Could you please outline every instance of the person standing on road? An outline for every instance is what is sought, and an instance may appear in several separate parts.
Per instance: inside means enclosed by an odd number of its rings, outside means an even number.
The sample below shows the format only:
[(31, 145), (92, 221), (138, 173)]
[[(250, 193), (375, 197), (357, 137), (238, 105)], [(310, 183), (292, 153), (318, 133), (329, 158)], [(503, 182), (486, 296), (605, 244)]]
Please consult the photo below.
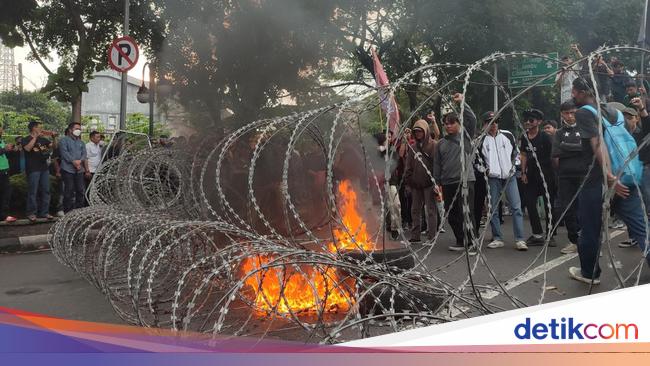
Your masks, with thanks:
[(503, 194), (510, 204), (513, 221), (513, 228), (515, 240), (515, 249), (522, 251), (528, 250), (524, 237), (523, 214), (521, 208), (521, 204), (515, 176), (516, 166), (520, 164), (519, 152), (515, 137), (508, 131), (498, 129), (499, 119), (495, 119), (495, 113), (491, 111), (483, 114), (482, 119), (485, 125), (489, 125), (487, 133), (481, 141), (479, 147), (480, 160), (483, 162), (482, 169), (488, 177), (488, 181), (492, 214), (490, 221), (493, 239), (486, 247), (493, 249), (499, 248), (504, 246), (500, 220), (498, 216), (498, 204)]
[(61, 173), (64, 183), (64, 192), (63, 209), (65, 213), (77, 208), (84, 207), (84, 195), (85, 191), (84, 176), (89, 176), (87, 156), (85, 144), (80, 138), (81, 134), (81, 124), (73, 122), (68, 125), (68, 134), (61, 139), (59, 143), (59, 150), (61, 162)]
[(584, 177), (587, 173), (588, 167), (583, 164), (581, 135), (577, 128), (575, 116), (576, 108), (573, 102), (569, 101), (562, 104), (560, 108), (563, 123), (563, 127), (558, 130), (553, 139), (552, 152), (553, 165), (558, 175), (558, 196), (553, 216), (558, 219), (566, 209), (564, 220), (569, 242), (565, 247), (561, 249), (561, 253), (566, 254), (577, 252), (578, 234), (579, 228), (576, 215), (577, 199), (574, 199), (582, 182)]
[(92, 131), (89, 136), (90, 140), (86, 145), (86, 149), (88, 166), (88, 172), (90, 173), (85, 175), (86, 179), (85, 182), (87, 188), (90, 184), (92, 178), (101, 165), (102, 155), (101, 137), (100, 133), (96, 131)]
[(4, 130), (0, 124), (0, 221), (4, 221), (8, 223), (15, 222), (16, 218), (12, 216), (6, 215), (11, 192), (11, 188), (9, 178), (9, 162), (6, 155), (6, 152), (10, 152), (14, 150), (14, 146), (11, 144), (6, 144), (2, 138)]
[[(461, 154), (465, 154), (465, 167), (468, 174), (468, 180), (467, 184), (470, 219), (472, 226), (474, 221), (474, 184), (475, 180), (472, 155), (473, 139), (476, 127), (476, 117), (469, 105), (464, 104), (463, 125), (461, 126), (459, 115), (453, 111), (442, 117), (446, 134), (437, 145), (434, 161), (434, 177), (442, 187), (445, 210), (448, 214), (449, 222), (457, 242), (447, 248), (453, 251), (464, 251), (466, 247), (472, 248), (472, 237), (478, 228), (474, 226), (474, 233), (464, 229), (463, 201), (461, 194), (462, 181), (461, 172)], [(464, 102), (464, 96), (457, 92), (452, 98), (455, 103), (459, 105)], [(463, 138), (464, 152), (460, 146), (461, 138)]]
[(21, 139), (25, 153), (25, 168), (28, 184), (28, 193), (26, 211), (28, 219), (32, 222), (35, 222), (37, 218), (45, 218), (50, 219), (54, 218), (49, 213), (50, 198), (49, 175), (48, 163), (50, 158), (52, 142), (43, 136), (55, 136), (53, 132), (43, 130), (40, 122), (33, 120), (29, 122), (28, 127), (30, 134)]
[[(576, 106), (582, 107), (576, 111), (576, 128), (580, 134), (582, 145), (582, 163), (589, 168), (585, 183), (578, 196), (578, 218), (581, 228), (578, 244), (578, 251), (580, 262), (580, 267), (569, 267), (569, 276), (575, 280), (591, 284), (599, 284), (601, 270), (598, 263), (601, 244), (603, 185), (606, 179), (607, 185), (614, 188), (615, 194), (612, 203), (612, 211), (622, 219), (627, 227), (629, 237), (635, 240), (644, 252), (647, 239), (640, 194), (639, 190), (634, 185), (630, 186), (622, 183), (617, 176), (612, 173), (609, 151), (599, 131), (600, 123), (605, 128), (604, 121), (600, 121), (590, 108), (596, 111), (598, 107), (595, 103), (595, 93), (591, 80), (580, 78), (574, 81), (572, 91)], [(616, 123), (623, 118), (620, 112), (609, 105), (600, 105), (602, 118), (611, 124)], [(647, 117), (649, 113), (643, 108), (641, 118)], [(650, 264), (650, 254), (645, 256)], [(634, 100), (637, 105), (641, 105), (638, 100)]]
[(433, 173), (434, 157), (436, 143), (431, 137), (428, 123), (424, 120), (417, 120), (414, 124), (412, 132), (416, 142), (409, 146), (406, 154), (404, 180), (408, 190), (411, 194), (412, 199), (411, 206), (411, 215), (412, 225), (410, 243), (418, 243), (421, 241), (422, 210), (426, 209), (427, 231), (427, 239), (432, 240), (435, 236), (437, 224), (434, 184), (432, 177)]
[(555, 179), (551, 164), (552, 139), (549, 135), (540, 131), (539, 127), (544, 118), (543, 113), (535, 108), (522, 112), (527, 132), (521, 139), (520, 149), (521, 153), (521, 165), (522, 169), (521, 180), (523, 184), (523, 200), (529, 214), (529, 218), (533, 234), (526, 241), (528, 246), (535, 245), (540, 245), (544, 243), (543, 230), (537, 208), (538, 196), (543, 197), (547, 223), (549, 218), (548, 205), (544, 181), (547, 187), (552, 207), (555, 193)]

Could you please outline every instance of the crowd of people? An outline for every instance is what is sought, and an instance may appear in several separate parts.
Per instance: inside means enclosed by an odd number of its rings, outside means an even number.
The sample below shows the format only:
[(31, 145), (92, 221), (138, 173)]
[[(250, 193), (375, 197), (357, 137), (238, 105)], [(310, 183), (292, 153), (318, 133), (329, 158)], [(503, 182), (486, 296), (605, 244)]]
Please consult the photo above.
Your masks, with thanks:
[[(518, 140), (511, 131), (498, 128), (502, 119), (492, 111), (485, 112), (478, 119), (460, 93), (451, 96), (458, 111), (463, 103), (463, 119), (455, 111), (444, 114), (441, 122), (445, 133), (441, 134), (435, 116), (431, 114), (414, 122), (398, 142), (389, 131), (387, 140), (381, 136), (378, 140), (380, 153), (384, 156), (391, 149), (398, 160), (392, 173), (388, 200), (389, 226), (393, 239), (398, 239), (400, 228), (404, 229), (411, 243), (432, 244), (440, 227), (440, 221), (445, 211), (455, 239), (448, 249), (476, 254), (475, 245), (481, 225), (489, 223), (491, 236), (485, 247), (495, 249), (506, 246), (501, 228), (504, 208), (511, 214), (515, 249), (525, 251), (531, 246), (548, 244), (556, 247), (556, 231), (559, 226), (566, 227), (567, 241), (561, 250), (563, 254), (578, 253), (581, 267), (570, 267), (570, 276), (578, 281), (599, 284), (600, 269), (598, 265), (601, 237), (603, 202), (605, 198), (604, 183), (614, 192), (611, 199), (611, 220), (627, 228), (630, 239), (618, 244), (624, 248), (637, 246), (645, 251), (648, 236), (644, 220), (650, 213), (650, 149), (640, 144), (650, 132), (650, 116), (647, 111), (648, 100), (646, 86), (627, 73), (622, 62), (614, 58), (610, 61), (612, 68), (599, 56), (595, 62), (597, 85), (568, 57), (563, 59), (565, 66), (556, 79), (561, 90), (560, 123), (546, 118), (540, 109), (528, 109), (521, 113), (525, 132)], [(528, 213), (529, 235), (525, 235), (524, 212)], [(467, 176), (461, 178), (463, 160)], [(540, 215), (543, 210), (546, 222), (543, 226)], [(597, 95), (602, 105), (595, 104)], [(604, 134), (598, 133), (600, 124)], [(635, 158), (637, 147), (642, 147)], [(581, 57), (576, 46), (573, 50)]]
[[(16, 137), (14, 143), (5, 143), (2, 139), (3, 130), (0, 126), (0, 220), (10, 223), (16, 221), (16, 217), (8, 215), (8, 207), (12, 192), (9, 178), (14, 175), (24, 174), (27, 186), (25, 212), (26, 218), (33, 222), (39, 219), (53, 219), (51, 212), (61, 216), (70, 211), (87, 205), (85, 197), (86, 188), (103, 160), (104, 136), (95, 130), (90, 133), (88, 142), (84, 143), (81, 138), (82, 131), (80, 123), (70, 123), (61, 138), (56, 132), (44, 130), (40, 122), (33, 120), (27, 124), (28, 135)], [(50, 176), (55, 176), (54, 186), (58, 193), (59, 201), (51, 205)]]

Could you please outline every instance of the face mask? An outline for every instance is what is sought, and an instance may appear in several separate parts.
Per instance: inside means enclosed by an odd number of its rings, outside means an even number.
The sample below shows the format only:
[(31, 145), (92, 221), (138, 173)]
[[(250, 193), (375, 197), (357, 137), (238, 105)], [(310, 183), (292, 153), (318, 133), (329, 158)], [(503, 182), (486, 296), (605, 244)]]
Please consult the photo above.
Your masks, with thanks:
[(81, 130), (75, 129), (77, 130), (73, 130), (72, 134), (76, 137), (77, 137), (81, 136), (81, 132), (82, 134)]

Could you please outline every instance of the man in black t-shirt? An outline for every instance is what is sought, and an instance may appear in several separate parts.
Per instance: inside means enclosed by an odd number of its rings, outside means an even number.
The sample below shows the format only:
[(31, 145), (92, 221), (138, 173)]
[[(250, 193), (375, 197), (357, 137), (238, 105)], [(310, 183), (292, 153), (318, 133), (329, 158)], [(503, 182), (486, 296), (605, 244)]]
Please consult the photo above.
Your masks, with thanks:
[(49, 187), (49, 176), (48, 159), (50, 158), (52, 142), (43, 136), (52, 133), (43, 131), (40, 123), (36, 121), (31, 121), (28, 125), (30, 134), (22, 139), (22, 143), (25, 153), (25, 167), (28, 184), (28, 193), (26, 211), (29, 221), (35, 222), (37, 217), (50, 219), (53, 217), (49, 213), (50, 194)]
[(577, 200), (572, 199), (577, 193), (587, 172), (587, 166), (583, 164), (581, 135), (576, 126), (576, 106), (571, 100), (562, 104), (560, 108), (563, 123), (563, 127), (556, 132), (553, 141), (552, 160), (558, 176), (557, 205), (554, 209), (554, 217), (557, 221), (565, 210), (564, 220), (568, 235), (569, 242), (560, 252), (566, 254), (577, 252), (578, 234), (579, 229), (576, 214)]
[[(627, 227), (629, 237), (639, 244), (640, 249), (644, 250), (646, 243), (646, 228), (644, 222), (644, 214), (641, 204), (640, 191), (634, 186), (627, 186), (620, 182), (617, 177), (612, 174), (607, 148), (599, 131), (600, 122), (595, 114), (584, 108), (579, 108), (576, 113), (576, 127), (582, 140), (582, 164), (590, 168), (585, 183), (578, 196), (578, 218), (581, 228), (578, 244), (578, 252), (580, 260), (580, 267), (569, 267), (569, 273), (572, 278), (579, 281), (592, 284), (600, 284), (600, 270), (598, 262), (601, 242), (603, 195), (603, 185), (605, 177), (608, 186), (614, 187), (615, 195), (612, 201), (612, 211), (623, 220)], [(578, 78), (574, 81), (572, 92), (576, 105), (581, 107), (588, 105), (597, 110), (599, 106), (595, 106), (594, 88), (589, 79)], [(600, 110), (603, 118), (614, 123), (618, 120), (619, 111), (610, 105), (601, 105)], [(642, 114), (647, 116), (647, 112), (644, 107)], [(650, 263), (650, 254), (646, 258)]]
[(537, 201), (539, 196), (543, 196), (546, 215), (547, 226), (550, 226), (548, 204), (544, 182), (547, 186), (552, 207), (555, 194), (555, 180), (551, 162), (552, 139), (549, 135), (540, 131), (539, 127), (544, 118), (543, 113), (537, 109), (525, 110), (523, 116), (527, 132), (522, 136), (520, 145), (522, 174), (521, 179), (523, 194), (522, 200), (527, 208), (533, 235), (528, 238), (527, 245), (540, 245), (544, 243), (543, 230), (537, 208)]

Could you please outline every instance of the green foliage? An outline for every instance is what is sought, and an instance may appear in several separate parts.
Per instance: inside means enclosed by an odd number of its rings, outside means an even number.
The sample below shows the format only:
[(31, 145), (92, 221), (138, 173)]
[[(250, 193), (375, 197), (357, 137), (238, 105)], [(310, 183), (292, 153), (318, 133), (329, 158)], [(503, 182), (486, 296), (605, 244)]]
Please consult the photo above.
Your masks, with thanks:
[[(43, 89), (59, 101), (71, 103), (78, 108), (82, 92), (87, 91), (87, 81), (95, 71), (99, 71), (107, 68), (106, 49), (111, 41), (119, 35), (124, 13), (123, 1), (103, 0), (90, 0), (84, 1), (23, 0), (19, 1), (1, 1), (0, 6), (0, 38), (10, 46), (22, 46), (29, 45), (32, 51), (29, 56), (41, 62), (55, 52), (61, 61), (57, 70), (50, 70), (42, 64), (49, 74), (47, 86)], [(159, 51), (162, 40), (162, 25), (155, 10), (147, 0), (131, 0), (131, 35), (151, 53)], [(79, 113), (80, 109), (72, 109)], [(77, 121), (81, 116), (76, 116)]]
[[(126, 127), (128, 131), (133, 132), (148, 134), (149, 130), (149, 118), (141, 113), (135, 113), (127, 115)], [(166, 135), (169, 136), (171, 131), (167, 127), (166, 125), (161, 123), (157, 121), (154, 121), (154, 137), (158, 137), (162, 135)]]
[(27, 132), (27, 125), (30, 120), (38, 120), (44, 124), (44, 128), (48, 130), (61, 131), (66, 127), (70, 117), (69, 109), (65, 107), (61, 104), (51, 100), (46, 94), (37, 92), (29, 92), (18, 94), (11, 92), (0, 93), (0, 121), (5, 128), (6, 135), (25, 135)]

